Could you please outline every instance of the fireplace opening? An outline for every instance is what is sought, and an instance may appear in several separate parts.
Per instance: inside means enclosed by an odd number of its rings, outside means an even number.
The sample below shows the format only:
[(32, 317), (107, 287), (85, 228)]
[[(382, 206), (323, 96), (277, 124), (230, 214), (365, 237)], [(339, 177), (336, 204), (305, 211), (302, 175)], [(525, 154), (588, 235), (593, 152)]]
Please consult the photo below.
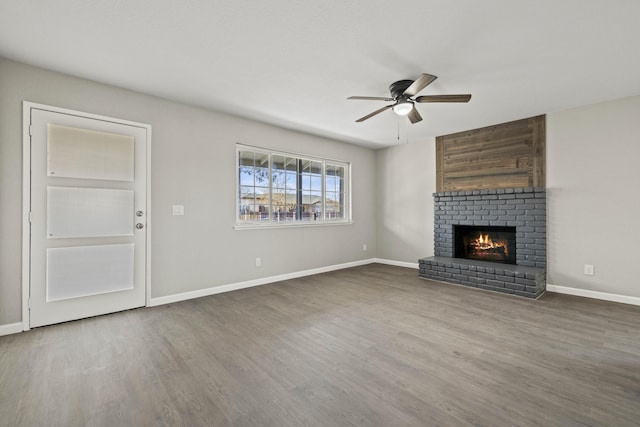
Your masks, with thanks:
[(512, 264), (516, 264), (516, 227), (488, 226), (474, 226), (454, 225), (454, 257), (476, 260)]

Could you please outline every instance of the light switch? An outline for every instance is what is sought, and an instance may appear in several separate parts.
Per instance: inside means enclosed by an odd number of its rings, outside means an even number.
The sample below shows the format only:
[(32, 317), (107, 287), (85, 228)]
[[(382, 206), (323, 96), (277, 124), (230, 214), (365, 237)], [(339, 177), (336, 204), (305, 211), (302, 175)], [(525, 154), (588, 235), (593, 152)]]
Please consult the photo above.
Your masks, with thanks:
[(172, 215), (175, 216), (180, 216), (184, 215), (184, 206), (182, 205), (173, 205), (172, 208)]

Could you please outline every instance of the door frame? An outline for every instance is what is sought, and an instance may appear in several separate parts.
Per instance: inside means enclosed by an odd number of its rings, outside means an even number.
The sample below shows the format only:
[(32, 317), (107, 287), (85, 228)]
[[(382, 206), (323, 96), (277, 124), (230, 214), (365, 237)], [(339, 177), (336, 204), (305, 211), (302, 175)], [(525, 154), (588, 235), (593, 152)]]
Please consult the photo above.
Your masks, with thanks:
[(30, 275), (31, 253), (31, 201), (31, 137), (30, 133), (31, 119), (31, 109), (37, 109), (82, 117), (142, 128), (146, 129), (146, 200), (147, 204), (146, 211), (145, 268), (145, 307), (149, 306), (151, 299), (151, 235), (152, 231), (151, 222), (151, 133), (151, 125), (100, 115), (26, 101), (23, 101), (23, 170), (22, 231), (22, 331), (30, 330), (30, 291), (31, 279)]

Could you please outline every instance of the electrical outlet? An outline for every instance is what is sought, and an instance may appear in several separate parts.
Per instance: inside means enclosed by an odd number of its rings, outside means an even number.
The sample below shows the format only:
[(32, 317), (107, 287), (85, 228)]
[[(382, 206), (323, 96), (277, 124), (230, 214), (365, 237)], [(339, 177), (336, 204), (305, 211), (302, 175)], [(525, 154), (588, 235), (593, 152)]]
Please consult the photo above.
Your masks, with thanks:
[(367, 244), (363, 244), (363, 251), (365, 251), (366, 253), (367, 249)]
[(586, 275), (593, 276), (594, 274), (594, 265), (585, 264), (584, 267), (584, 274)]
[(175, 216), (183, 216), (184, 214), (184, 206), (182, 205), (173, 205), (172, 208), (172, 215)]
[(255, 266), (257, 267), (261, 267), (261, 258), (259, 257), (258, 256), (255, 260)]

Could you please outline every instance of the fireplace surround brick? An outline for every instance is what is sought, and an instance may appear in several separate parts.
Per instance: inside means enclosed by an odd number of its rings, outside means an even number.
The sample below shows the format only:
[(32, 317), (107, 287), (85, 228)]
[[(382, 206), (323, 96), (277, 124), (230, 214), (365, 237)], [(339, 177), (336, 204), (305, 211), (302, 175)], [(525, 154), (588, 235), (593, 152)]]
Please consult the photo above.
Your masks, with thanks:
[[(546, 189), (541, 187), (528, 187), (526, 188), (491, 189), (434, 193), (434, 252), (435, 256), (419, 260), (420, 270), (420, 277), (427, 278), (529, 297), (537, 297), (545, 290), (546, 274)], [(516, 227), (516, 266), (479, 261), (465, 260), (454, 258), (454, 225), (491, 226), (505, 226)]]
[(546, 268), (546, 188), (529, 188), (518, 188), (434, 193), (434, 256), (453, 257), (453, 225), (494, 226), (516, 226), (516, 265)]

